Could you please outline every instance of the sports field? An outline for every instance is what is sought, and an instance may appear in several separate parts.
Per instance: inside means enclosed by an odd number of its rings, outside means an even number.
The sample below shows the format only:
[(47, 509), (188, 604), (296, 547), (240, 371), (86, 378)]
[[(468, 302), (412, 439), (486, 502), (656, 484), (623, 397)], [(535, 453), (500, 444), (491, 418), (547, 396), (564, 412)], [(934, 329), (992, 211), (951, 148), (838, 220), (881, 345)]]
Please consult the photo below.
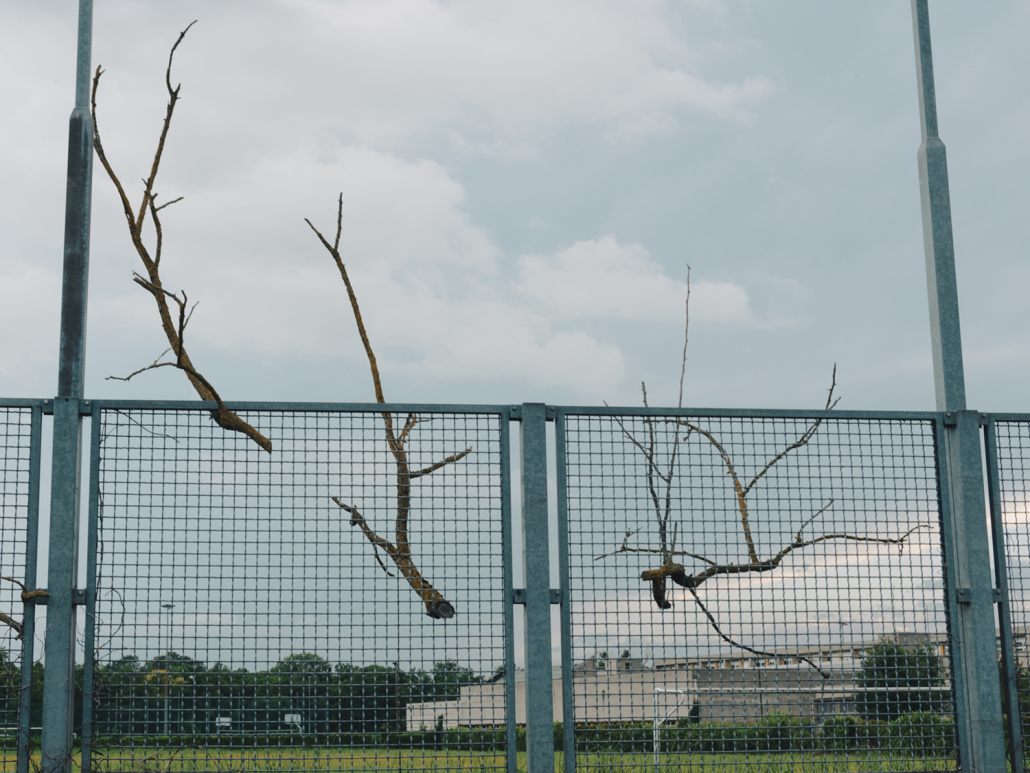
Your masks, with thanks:
[[(285, 748), (242, 750), (211, 749), (149, 750), (95, 749), (93, 769), (98, 772), (127, 773), (177, 773), (181, 771), (221, 773), (244, 773), (249, 771), (505, 771), (505, 757), (497, 752), (480, 754), (464, 752)], [(780, 753), (669, 754), (660, 757), (660, 773), (885, 773), (907, 773), (958, 769), (954, 760), (921, 760), (870, 751), (865, 753), (814, 753), (802, 754)], [(654, 758), (649, 754), (578, 754), (577, 770), (582, 772), (655, 773)], [(14, 771), (15, 757), (13, 750), (0, 751), (3, 771)], [(564, 771), (564, 754), (555, 753), (555, 772)], [(517, 768), (526, 771), (525, 753), (518, 753)], [(79, 769), (80, 758), (77, 749), (73, 759), (73, 769)], [(38, 752), (33, 761), (38, 763)]]

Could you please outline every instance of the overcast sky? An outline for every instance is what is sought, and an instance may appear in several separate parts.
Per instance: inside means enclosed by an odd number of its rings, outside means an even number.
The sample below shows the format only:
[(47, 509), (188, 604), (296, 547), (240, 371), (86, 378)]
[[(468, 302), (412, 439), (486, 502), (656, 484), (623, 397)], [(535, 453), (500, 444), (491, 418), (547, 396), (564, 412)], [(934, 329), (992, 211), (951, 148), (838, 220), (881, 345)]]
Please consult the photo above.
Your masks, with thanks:
[[(137, 202), (165, 112), (164, 66), (178, 31), (198, 19), (177, 53), (172, 79), (183, 86), (156, 189), (163, 200), (186, 197), (165, 213), (164, 284), (200, 302), (186, 338), (196, 365), (227, 399), (370, 401), (371, 381), (338, 272), (302, 218), (330, 233), (340, 192), (344, 199), (342, 248), (380, 361), (388, 400), (423, 402), (638, 404), (640, 379), (647, 379), (653, 404), (675, 404), (688, 262), (693, 286), (685, 405), (714, 407), (821, 407), (835, 361), (843, 408), (930, 409), (934, 407), (916, 157), (919, 138), (910, 9), (907, 0), (771, 3), (742, 0), (445, 2), (424, 0), (203, 2), (96, 0), (93, 62), (106, 68), (98, 97), (102, 137), (117, 171)], [(1030, 410), (1022, 389), (1030, 374), (1028, 281), (1030, 124), (1030, 3), (933, 1), (931, 11), (941, 135), (948, 148), (969, 403), (979, 409)], [(73, 104), (76, 2), (0, 2), (0, 105), (0, 395), (44, 397), (55, 393), (68, 116)], [(103, 380), (150, 363), (166, 346), (150, 296), (131, 281), (140, 269), (112, 185), (98, 163), (94, 173), (86, 396), (194, 398), (183, 374), (157, 370), (126, 384)]]

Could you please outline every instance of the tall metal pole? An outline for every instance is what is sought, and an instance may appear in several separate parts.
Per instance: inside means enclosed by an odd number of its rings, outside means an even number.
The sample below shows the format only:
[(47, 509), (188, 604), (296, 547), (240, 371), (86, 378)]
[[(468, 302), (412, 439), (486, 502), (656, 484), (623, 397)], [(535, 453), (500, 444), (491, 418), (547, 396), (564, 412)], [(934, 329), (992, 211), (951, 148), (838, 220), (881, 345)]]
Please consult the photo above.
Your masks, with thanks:
[(86, 305), (90, 225), (93, 128), (88, 106), (91, 62), (92, 0), (79, 0), (75, 103), (69, 127), (58, 394), (54, 407), (54, 422), (49, 551), (47, 623), (45, 645), (46, 677), (44, 686), (41, 764), (43, 773), (70, 773), (75, 693), (74, 672), (76, 620), (76, 582), (81, 460), (81, 422), (84, 369)]
[(995, 632), (995, 603), (981, 461), (979, 414), (967, 410), (965, 392), (946, 153), (938, 132), (927, 0), (912, 0), (921, 136), (918, 160), (937, 410), (947, 413), (944, 425), (942, 498), (949, 581), (948, 593), (961, 769), (969, 771), (1005, 773), (1006, 765)]

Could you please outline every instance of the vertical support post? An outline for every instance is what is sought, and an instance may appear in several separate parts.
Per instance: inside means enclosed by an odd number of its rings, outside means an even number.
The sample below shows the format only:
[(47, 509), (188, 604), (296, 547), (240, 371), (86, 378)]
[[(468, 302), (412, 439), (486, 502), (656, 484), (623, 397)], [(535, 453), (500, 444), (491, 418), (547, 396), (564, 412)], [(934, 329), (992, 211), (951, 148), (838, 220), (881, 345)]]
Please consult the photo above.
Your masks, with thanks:
[(547, 489), (546, 424), (546, 407), (542, 404), (528, 403), (522, 405), (521, 444), (522, 516), (524, 571), (526, 587), (525, 624), (527, 755), (527, 773), (554, 773), (550, 602), (550, 572)]
[(84, 651), (82, 727), (80, 773), (92, 773), (92, 739), (93, 675), (95, 651), (96, 617), (96, 588), (98, 533), (100, 509), (99, 492), (99, 470), (102, 423), (99, 409), (92, 417), (91, 428), (90, 457), (93, 461), (90, 471), (88, 497), (87, 527), (86, 588)]
[[(31, 695), (33, 674), (35, 634), (34, 630), (36, 607), (34, 601), (24, 605), (18, 724), (17, 747), (17, 773), (30, 773)], [(30, 436), (28, 510), (27, 517), (25, 572), (24, 583), (28, 591), (36, 590), (37, 574), (39, 497), (40, 484), (42, 408), (39, 404), (32, 408)]]
[(55, 400), (50, 525), (47, 624), (44, 647), (46, 668), (44, 686), (42, 729), (42, 773), (71, 773), (71, 762), (75, 694), (74, 675), (76, 616), (74, 593), (78, 561), (78, 510), (81, 469), (81, 434), (80, 399), (69, 397), (59, 397)]
[(564, 412), (560, 408), (556, 411), (555, 424), (555, 442), (558, 518), (559, 558), (561, 605), (560, 610), (561, 638), (562, 686), (564, 765), (564, 773), (576, 773), (575, 741), (574, 666), (572, 653), (571, 602), (568, 526), (568, 464), (565, 433), (566, 419)]
[(504, 645), (505, 733), (506, 767), (507, 773), (517, 773), (517, 727), (515, 685), (513, 575), (513, 554), (511, 488), (510, 429), (511, 414), (507, 409), (499, 417), (500, 431), (501, 504), (503, 565), (502, 575), (504, 598), (504, 620), (505, 640)]
[(81, 473), (81, 425), (80, 404), (83, 392), (87, 285), (90, 225), (93, 128), (88, 106), (91, 62), (92, 0), (79, 0), (75, 106), (70, 117), (66, 200), (58, 397), (55, 401), (50, 526), (47, 622), (45, 646), (46, 670), (43, 706), (42, 773), (70, 773), (75, 692), (74, 669), (76, 623), (74, 591), (78, 561), (79, 488)]
[(962, 681), (962, 689), (956, 689), (956, 705), (960, 744), (960, 765), (963, 770), (1004, 773), (1006, 767), (994, 626), (994, 593), (981, 461), (979, 414), (966, 410), (965, 392), (946, 153), (938, 132), (927, 0), (912, 0), (913, 22), (922, 143), (918, 152), (918, 161), (937, 409), (948, 414), (944, 429), (944, 453), (941, 463), (947, 468), (941, 480), (950, 490), (942, 497), (944, 525), (952, 534), (952, 549), (946, 557), (955, 584), (949, 583), (948, 594), (959, 594), (950, 620), (952, 647), (963, 651), (956, 663), (955, 681)]
[(1017, 674), (1017, 662), (1015, 658), (1011, 618), (1003, 513), (1001, 501), (996, 427), (993, 419), (988, 419), (986, 426), (986, 461), (992, 537), (995, 563), (995, 582), (1000, 592), (999, 621), (1002, 664), (1003, 699), (1007, 718), (1007, 730), (1010, 740), (1010, 763), (1012, 773), (1024, 773)]

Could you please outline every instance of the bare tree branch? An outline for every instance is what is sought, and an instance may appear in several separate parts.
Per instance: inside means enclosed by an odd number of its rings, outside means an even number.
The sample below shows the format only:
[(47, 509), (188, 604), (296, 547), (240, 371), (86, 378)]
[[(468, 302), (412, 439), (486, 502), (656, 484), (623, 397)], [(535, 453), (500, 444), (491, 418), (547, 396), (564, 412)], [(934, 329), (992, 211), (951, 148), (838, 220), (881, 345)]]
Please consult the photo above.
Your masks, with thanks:
[[(640, 441), (619, 416), (613, 416), (625, 437), (646, 460), (645, 485), (654, 510), (658, 528), (658, 547), (629, 547), (633, 531), (628, 529), (619, 548), (595, 557), (595, 561), (614, 556), (631, 553), (656, 555), (661, 561), (660, 568), (642, 571), (640, 580), (650, 583), (655, 604), (663, 611), (672, 607), (666, 592), (668, 579), (687, 589), (715, 632), (727, 643), (760, 656), (774, 656), (735, 640), (725, 633), (698, 595), (697, 588), (711, 578), (725, 575), (768, 572), (778, 567), (786, 556), (795, 551), (828, 541), (847, 541), (886, 544), (904, 544), (915, 530), (929, 527), (920, 524), (898, 537), (874, 537), (845, 533), (828, 533), (805, 540), (801, 536), (806, 527), (833, 505), (832, 499), (801, 524), (792, 542), (765, 559), (761, 558), (751, 531), (747, 496), (770, 469), (792, 452), (806, 445), (822, 425), (822, 418), (811, 423), (796, 441), (775, 454), (747, 484), (743, 484), (731, 455), (715, 434), (695, 421), (677, 418), (662, 420), (688, 430), (684, 436), (675, 431), (668, 454), (668, 472), (660, 461), (654, 418), (647, 416), (643, 417), (647, 438)], [(747, 561), (742, 563), (720, 563), (700, 554), (676, 549), (678, 525), (672, 518), (672, 487), (676, 473), (679, 443), (687, 441), (694, 431), (704, 438), (719, 455), (733, 484), (741, 532), (747, 545)], [(678, 407), (682, 408), (683, 393), (689, 336), (689, 315), (690, 269), (688, 265), (688, 288)], [(837, 370), (835, 365), (824, 410), (832, 410), (840, 400), (834, 398)], [(706, 566), (692, 574), (673, 558), (690, 558)], [(830, 678), (810, 659), (798, 656), (826, 678)], [(641, 383), (644, 407), (648, 407), (646, 385)], [(662, 483), (665, 488), (663, 497), (659, 491)]]
[[(174, 295), (164, 290), (159, 272), (163, 243), (163, 230), (158, 213), (163, 208), (182, 199), (180, 197), (159, 207), (154, 203), (157, 195), (153, 190), (181, 86), (172, 87), (170, 77), (174, 53), (194, 22), (182, 31), (170, 52), (165, 77), (169, 99), (164, 120), (148, 178), (143, 180), (144, 190), (138, 210), (134, 211), (125, 190), (107, 157), (100, 134), (97, 112), (97, 92), (103, 69), (98, 65), (93, 78), (91, 97), (91, 111), (94, 127), (94, 148), (101, 163), (118, 192), (132, 243), (145, 268), (147, 279), (136, 275), (135, 281), (150, 292), (155, 301), (162, 327), (171, 349), (176, 355), (176, 367), (183, 371), (201, 399), (218, 402), (218, 410), (212, 412), (212, 419), (224, 429), (241, 433), (249, 437), (268, 453), (272, 453), (272, 444), (267, 438), (225, 406), (208, 381), (195, 368), (185, 350), (181, 337), (181, 331), (185, 326), (183, 302)], [(152, 257), (143, 239), (143, 225), (148, 210), (155, 225), (156, 237), (155, 251)], [(179, 330), (175, 326), (167, 299), (173, 297), (179, 304)]]
[[(423, 468), (412, 471), (410, 465), (406, 443), (413, 429), (421, 420), (413, 413), (409, 413), (399, 432), (395, 428), (393, 416), (385, 410), (380, 414), (383, 420), (386, 442), (393, 458), (396, 471), (397, 488), (394, 527), (394, 543), (376, 534), (356, 508), (333, 496), (334, 502), (351, 515), (351, 526), (358, 526), (372, 545), (377, 562), (390, 574), (379, 557), (378, 549), (384, 550), (425, 605), (427, 615), (437, 619), (448, 619), (454, 616), (455, 608), (422, 575), (412, 559), (408, 527), (411, 514), (411, 481), (459, 461), (473, 451), (472, 447)], [(365, 327), (356, 294), (339, 251), (342, 228), (342, 212), (343, 202), (341, 193), (338, 200), (337, 231), (332, 245), (308, 218), (306, 222), (333, 258), (346, 288), (352, 311), (369, 364), (377, 403), (385, 404), (378, 364)]]
[(6, 624), (16, 632), (16, 640), (21, 640), (24, 632), (23, 624), (14, 619), (6, 614), (0, 613), (0, 621)]

